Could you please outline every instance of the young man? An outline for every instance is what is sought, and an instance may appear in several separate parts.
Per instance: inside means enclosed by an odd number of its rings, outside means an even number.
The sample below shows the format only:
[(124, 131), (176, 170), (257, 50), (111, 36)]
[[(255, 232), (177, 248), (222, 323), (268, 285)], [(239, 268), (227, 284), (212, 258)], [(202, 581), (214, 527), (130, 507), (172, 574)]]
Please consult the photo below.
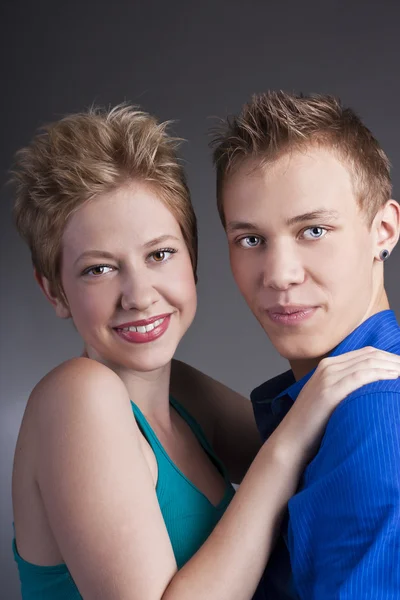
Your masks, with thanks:
[[(390, 308), (384, 286), (384, 264), (399, 239), (400, 207), (391, 197), (389, 161), (376, 140), (351, 109), (344, 108), (336, 99), (326, 96), (299, 97), (280, 92), (254, 96), (238, 117), (231, 119), (215, 141), (214, 159), (217, 171), (218, 209), (227, 234), (233, 275), (249, 307), (280, 354), (289, 360), (291, 370), (254, 389), (251, 396), (258, 427), (264, 440), (269, 436), (288, 410), (322, 358), (369, 346), (400, 354), (400, 329)], [(318, 453), (305, 472), (302, 485), (289, 504), (289, 520), (268, 567), (263, 581), (267, 598), (334, 599), (400, 599), (400, 380), (378, 382), (362, 387), (348, 397), (332, 415)]]

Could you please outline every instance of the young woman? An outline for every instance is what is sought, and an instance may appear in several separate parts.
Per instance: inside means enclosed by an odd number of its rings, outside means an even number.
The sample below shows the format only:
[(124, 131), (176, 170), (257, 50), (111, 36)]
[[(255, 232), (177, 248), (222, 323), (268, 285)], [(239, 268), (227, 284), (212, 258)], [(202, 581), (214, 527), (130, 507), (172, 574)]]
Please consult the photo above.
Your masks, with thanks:
[[(24, 599), (169, 600), (244, 600), (252, 597), (267, 561), (282, 514), (335, 406), (352, 390), (375, 379), (397, 377), (400, 372), (400, 358), (370, 349), (323, 361), (278, 429), (260, 450), (235, 495), (229, 480), (239, 480), (259, 447), (249, 401), (183, 365), (175, 365), (178, 383), (188, 376), (198, 378), (198, 395), (190, 399), (170, 397), (170, 369), (176, 347), (191, 323), (196, 309), (196, 223), (181, 165), (175, 155), (175, 142), (152, 117), (127, 105), (110, 111), (91, 111), (62, 119), (36, 136), (30, 146), (20, 151), (15, 169), (16, 191), (15, 212), (17, 227), (30, 246), (37, 281), (59, 318), (71, 318), (83, 341), (84, 355), (64, 362), (40, 381), (29, 398), (17, 443), (13, 476), (14, 548)], [(230, 469), (229, 474), (214, 452), (219, 447)]]

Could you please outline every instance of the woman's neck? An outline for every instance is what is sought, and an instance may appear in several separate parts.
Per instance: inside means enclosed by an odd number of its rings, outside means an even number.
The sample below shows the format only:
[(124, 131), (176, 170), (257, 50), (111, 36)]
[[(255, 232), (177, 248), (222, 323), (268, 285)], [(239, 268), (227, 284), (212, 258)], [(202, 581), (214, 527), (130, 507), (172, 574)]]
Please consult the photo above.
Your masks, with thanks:
[(166, 427), (170, 426), (170, 409), (169, 400), (171, 363), (168, 364), (154, 371), (144, 372), (137, 372), (125, 369), (114, 369), (124, 383), (131, 399), (140, 409), (143, 413), (150, 421), (159, 423)]
[[(141, 372), (125, 368), (119, 365), (113, 364), (103, 363), (114, 371), (121, 379), (125, 385), (130, 398), (139, 408), (150, 422), (158, 424), (164, 429), (168, 430), (171, 426), (170, 407), (169, 401), (171, 361), (165, 365), (153, 371)], [(81, 356), (89, 357), (85, 349)]]

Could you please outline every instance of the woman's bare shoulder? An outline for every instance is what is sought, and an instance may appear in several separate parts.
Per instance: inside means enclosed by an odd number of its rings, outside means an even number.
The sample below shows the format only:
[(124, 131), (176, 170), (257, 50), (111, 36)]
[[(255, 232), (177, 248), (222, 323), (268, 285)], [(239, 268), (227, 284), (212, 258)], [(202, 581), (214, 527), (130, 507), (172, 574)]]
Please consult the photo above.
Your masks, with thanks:
[(128, 395), (125, 386), (119, 376), (109, 368), (95, 360), (84, 357), (77, 357), (68, 360), (62, 363), (53, 369), (40, 380), (32, 391), (29, 398), (29, 403), (38, 407), (42, 404), (57, 403), (67, 397), (71, 399), (77, 394), (83, 397), (90, 397), (101, 391), (99, 398), (105, 397), (103, 392), (112, 391), (117, 394)]
[(95, 360), (81, 357), (71, 359), (59, 365), (42, 378), (32, 391), (28, 400), (23, 421), (24, 427), (35, 431), (35, 439), (38, 435), (43, 441), (56, 438), (50, 432), (57, 432), (56, 435), (70, 434), (71, 430), (79, 429), (76, 424), (85, 423), (86, 435), (90, 435), (91, 429), (96, 430), (100, 421), (120, 420), (128, 417), (131, 413), (130, 399), (125, 385), (115, 372)]

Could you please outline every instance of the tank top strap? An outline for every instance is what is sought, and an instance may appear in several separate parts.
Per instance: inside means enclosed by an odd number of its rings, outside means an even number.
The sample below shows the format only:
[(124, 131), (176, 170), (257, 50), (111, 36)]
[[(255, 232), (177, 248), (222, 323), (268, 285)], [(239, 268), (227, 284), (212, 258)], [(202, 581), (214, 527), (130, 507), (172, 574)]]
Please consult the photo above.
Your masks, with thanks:
[[(201, 445), (214, 463), (224, 478), (226, 482), (230, 484), (228, 472), (223, 464), (216, 455), (203, 430), (198, 423), (174, 397), (169, 397), (170, 404), (189, 426)], [(131, 405), (137, 422), (140, 429), (146, 438), (157, 457), (160, 452), (165, 455), (165, 451), (161, 445), (157, 436), (139, 407), (131, 400)]]
[(134, 415), (137, 423), (140, 429), (152, 448), (154, 449), (154, 442), (158, 447), (159, 443), (158, 438), (144, 415), (138, 406), (131, 400), (131, 404)]

